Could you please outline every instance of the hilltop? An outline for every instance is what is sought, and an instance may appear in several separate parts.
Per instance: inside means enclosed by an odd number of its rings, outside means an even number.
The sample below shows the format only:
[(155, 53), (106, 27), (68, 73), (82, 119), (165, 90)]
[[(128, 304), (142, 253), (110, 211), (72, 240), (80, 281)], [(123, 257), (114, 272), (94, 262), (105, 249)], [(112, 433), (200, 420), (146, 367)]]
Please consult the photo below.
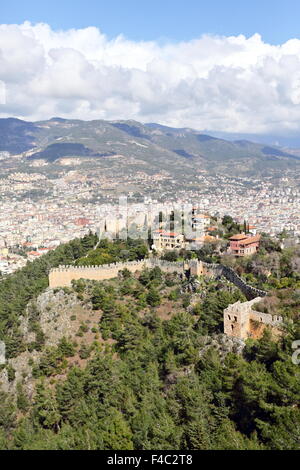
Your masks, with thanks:
[(243, 140), (231, 141), (210, 136), (195, 130), (186, 128), (180, 129), (168, 127), (153, 123), (145, 125), (135, 121), (106, 121), (102, 120), (88, 121), (53, 118), (47, 121), (35, 122), (29, 122), (12, 119), (0, 119), (0, 151), (21, 155), (26, 159), (31, 160), (41, 159), (54, 164), (59, 159), (69, 157), (77, 157), (88, 159), (103, 160), (108, 157), (117, 157), (121, 159), (120, 163), (121, 167), (130, 170), (130, 165), (134, 161), (136, 171), (140, 169), (148, 171), (165, 171), (178, 176), (183, 172), (187, 174), (202, 169), (212, 172), (220, 172), (224, 174), (247, 175), (258, 175), (265, 172), (300, 168), (300, 158), (297, 152)]
[[(223, 311), (228, 305), (245, 299), (239, 290), (224, 279), (185, 280), (175, 272), (165, 273), (158, 268), (146, 269), (132, 273), (123, 268), (114, 279), (100, 281), (78, 280), (67, 288), (49, 289), (47, 279), (50, 269), (61, 264), (85, 265), (89, 258), (100, 265), (108, 261), (142, 259), (148, 254), (142, 241), (113, 242), (103, 241), (99, 247), (96, 235), (90, 234), (81, 239), (74, 240), (37, 260), (0, 282), (0, 339), (5, 341), (8, 361), (0, 368), (0, 449), (90, 449), (122, 450), (171, 449), (185, 450), (224, 449), (248, 450), (255, 449), (299, 449), (299, 366), (291, 362), (292, 342), (299, 337), (299, 247), (282, 250), (266, 239), (260, 253), (246, 260), (226, 259), (245, 278), (274, 290), (258, 307), (263, 312), (272, 312), (274, 304), (277, 312), (285, 318), (284, 335), (276, 339), (267, 328), (262, 338), (243, 341), (223, 334)], [(177, 254), (189, 257), (189, 252)]]

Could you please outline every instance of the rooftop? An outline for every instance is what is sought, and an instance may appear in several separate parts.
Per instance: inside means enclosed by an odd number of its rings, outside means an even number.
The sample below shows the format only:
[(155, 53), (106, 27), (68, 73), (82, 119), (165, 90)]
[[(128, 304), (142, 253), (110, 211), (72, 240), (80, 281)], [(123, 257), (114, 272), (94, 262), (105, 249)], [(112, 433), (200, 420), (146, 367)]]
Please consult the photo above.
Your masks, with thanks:
[(248, 236), (243, 233), (244, 234), (237, 234), (231, 237), (230, 236), (230, 240), (244, 240), (250, 237), (248, 237)]

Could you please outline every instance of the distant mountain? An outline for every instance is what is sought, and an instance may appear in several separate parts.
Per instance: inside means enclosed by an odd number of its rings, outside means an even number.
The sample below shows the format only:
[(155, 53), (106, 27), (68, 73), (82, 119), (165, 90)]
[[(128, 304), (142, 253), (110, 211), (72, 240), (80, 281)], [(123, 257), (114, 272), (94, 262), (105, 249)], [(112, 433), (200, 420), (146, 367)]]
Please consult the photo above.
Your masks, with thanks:
[(211, 131), (207, 133), (215, 137), (231, 141), (242, 140), (246, 140), (251, 142), (260, 143), (265, 145), (291, 149), (300, 149), (300, 135), (296, 132), (292, 135), (285, 136), (281, 134), (280, 135), (268, 134), (253, 134), (223, 132)]
[(300, 168), (300, 155), (295, 150), (290, 152), (286, 149), (259, 143), (255, 143), (244, 139), (232, 141), (211, 136), (189, 128), (173, 128), (154, 123), (144, 124), (134, 121), (106, 121), (102, 120), (92, 121), (70, 120), (58, 118), (53, 118), (47, 121), (31, 123), (15, 119), (0, 119), (0, 151), (7, 151), (13, 154), (24, 154), (24, 158), (35, 159), (44, 159), (51, 163), (64, 157), (97, 158), (118, 155), (124, 156), (123, 163), (126, 167), (126, 158), (142, 164), (144, 168), (155, 171), (165, 170), (171, 173), (190, 172), (201, 168), (213, 172), (221, 172), (225, 174), (244, 175), (254, 175), (267, 171)]
[(0, 151), (7, 151), (13, 154), (21, 153), (35, 146), (35, 134), (38, 130), (33, 123), (27, 122), (18, 119), (11, 118), (7, 119), (0, 119)]
[(112, 156), (116, 154), (113, 152), (107, 152), (105, 153), (95, 152), (80, 143), (58, 143), (49, 145), (43, 150), (35, 153), (29, 157), (30, 160), (35, 159), (44, 159), (49, 162), (53, 162), (58, 159), (75, 155), (79, 157), (95, 157)]

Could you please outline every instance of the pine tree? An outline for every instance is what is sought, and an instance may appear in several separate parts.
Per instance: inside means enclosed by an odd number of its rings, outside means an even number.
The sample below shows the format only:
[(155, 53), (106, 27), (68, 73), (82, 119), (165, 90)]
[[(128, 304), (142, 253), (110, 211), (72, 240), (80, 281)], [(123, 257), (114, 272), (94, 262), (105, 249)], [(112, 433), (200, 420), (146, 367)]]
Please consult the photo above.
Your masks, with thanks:
[(152, 286), (149, 290), (149, 291), (146, 298), (148, 304), (153, 307), (159, 306), (161, 302), (161, 298), (157, 290), (153, 287)]

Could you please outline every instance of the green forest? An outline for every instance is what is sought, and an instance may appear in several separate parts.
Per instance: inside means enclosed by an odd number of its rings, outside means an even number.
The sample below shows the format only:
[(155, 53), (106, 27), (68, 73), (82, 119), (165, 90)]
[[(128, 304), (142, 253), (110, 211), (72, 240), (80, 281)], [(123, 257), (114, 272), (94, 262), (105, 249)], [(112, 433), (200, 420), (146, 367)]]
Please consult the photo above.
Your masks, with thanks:
[[(188, 281), (173, 273), (164, 273), (158, 268), (132, 274), (126, 269), (120, 272), (118, 278), (107, 281), (73, 281), (72, 287), (54, 291), (53, 296), (62, 295), (64, 299), (76, 299), (78, 310), (70, 312), (70, 335), (62, 337), (55, 346), (49, 346), (42, 330), (35, 300), (48, 287), (48, 272), (53, 267), (70, 264), (84, 265), (145, 258), (148, 252), (146, 245), (140, 241), (99, 242), (93, 233), (60, 247), (0, 282), (0, 339), (6, 343), (8, 363), (1, 367), (6, 370), (9, 382), (15, 385), (15, 392), (0, 391), (0, 449), (5, 450), (96, 450), (269, 450), (300, 449), (300, 366), (292, 363), (293, 341), (300, 339), (300, 252), (297, 246), (283, 249), (266, 238), (260, 253), (251, 258), (243, 260), (223, 259), (254, 285), (266, 287), (269, 294), (258, 307), (262, 312), (281, 314), (284, 319), (281, 336), (275, 338), (268, 328), (259, 340), (249, 339), (241, 350), (234, 341), (225, 342), (223, 332), (223, 311), (230, 303), (246, 300), (239, 290), (225, 280), (199, 279), (196, 291), (191, 292)], [(22, 377), (16, 382), (17, 372), (11, 364), (22, 354), (27, 356), (32, 372), (33, 393), (29, 393), (26, 386), (28, 377)], [(25, 342), (19, 320), (29, 304), (29, 326), (36, 340)], [(72, 323), (77, 326), (79, 307), (83, 313), (78, 327), (72, 329)], [(172, 255), (191, 257), (191, 252)], [(204, 258), (210, 257), (208, 248)], [(200, 260), (204, 253), (197, 253)]]

